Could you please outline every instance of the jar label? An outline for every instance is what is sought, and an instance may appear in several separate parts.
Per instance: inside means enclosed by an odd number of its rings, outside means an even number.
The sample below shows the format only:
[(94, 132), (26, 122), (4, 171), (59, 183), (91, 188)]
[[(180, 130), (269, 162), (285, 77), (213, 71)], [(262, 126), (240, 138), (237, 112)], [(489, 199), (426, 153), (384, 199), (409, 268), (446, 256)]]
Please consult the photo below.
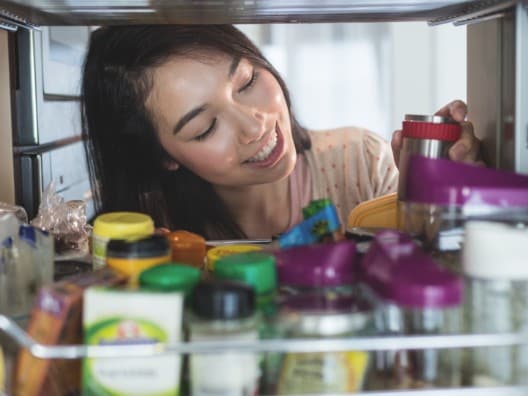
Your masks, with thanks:
[(367, 352), (351, 351), (347, 352), (317, 353), (294, 353), (286, 355), (283, 364), (280, 376), (278, 388), (278, 393), (281, 394), (296, 393), (294, 394), (311, 393), (316, 394), (330, 392), (353, 392), (360, 391), (362, 387), (368, 364), (369, 356)]

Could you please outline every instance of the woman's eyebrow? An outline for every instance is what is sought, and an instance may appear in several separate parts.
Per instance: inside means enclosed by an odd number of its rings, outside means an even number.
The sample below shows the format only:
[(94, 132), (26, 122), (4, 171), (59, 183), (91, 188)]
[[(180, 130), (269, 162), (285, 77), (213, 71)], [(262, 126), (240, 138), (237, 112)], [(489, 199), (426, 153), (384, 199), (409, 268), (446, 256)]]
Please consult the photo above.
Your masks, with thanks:
[[(195, 117), (207, 109), (208, 106), (205, 104), (200, 106), (193, 109), (180, 118), (176, 124), (173, 130), (173, 134), (177, 134), (183, 127)], [(233, 76), (236, 71), (241, 60), (240, 56), (233, 59), (230, 65), (227, 78), (231, 80)]]
[(173, 130), (173, 134), (177, 134), (185, 125), (195, 117), (207, 109), (207, 105), (203, 105), (193, 109), (180, 118), (179, 120), (176, 124)]

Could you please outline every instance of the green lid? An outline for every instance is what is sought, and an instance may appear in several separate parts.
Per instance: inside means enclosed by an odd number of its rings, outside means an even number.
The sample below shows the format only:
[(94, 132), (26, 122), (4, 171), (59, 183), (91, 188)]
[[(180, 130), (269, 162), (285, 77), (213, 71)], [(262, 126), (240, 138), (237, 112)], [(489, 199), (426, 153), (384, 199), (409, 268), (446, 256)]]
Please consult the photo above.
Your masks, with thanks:
[(321, 199), (317, 200), (314, 200), (310, 201), (309, 205), (305, 207), (302, 209), (303, 217), (305, 220), (313, 216), (327, 206), (331, 205), (332, 204), (330, 200), (328, 199)]
[(277, 283), (277, 278), (275, 264), (275, 257), (271, 254), (256, 251), (226, 256), (219, 259), (216, 263), (214, 270), (215, 277), (225, 279), (238, 280), (250, 285), (254, 288), (257, 295), (260, 295), (272, 292), (276, 289)]
[(182, 291), (186, 294), (190, 292), (195, 285), (200, 280), (201, 274), (199, 269), (184, 264), (176, 263), (166, 263), (148, 269), (142, 272), (139, 277), (139, 282), (140, 286), (149, 289), (163, 291)]

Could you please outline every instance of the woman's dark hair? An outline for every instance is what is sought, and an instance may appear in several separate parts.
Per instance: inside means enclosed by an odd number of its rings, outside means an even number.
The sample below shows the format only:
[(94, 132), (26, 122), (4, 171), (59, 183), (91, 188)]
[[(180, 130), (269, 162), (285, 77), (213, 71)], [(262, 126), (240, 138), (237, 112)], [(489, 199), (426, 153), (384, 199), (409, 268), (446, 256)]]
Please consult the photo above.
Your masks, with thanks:
[(296, 149), (299, 153), (310, 148), (309, 136), (292, 115), (289, 94), (284, 82), (278, 73), (249, 39), (232, 25), (155, 25), (151, 26), (117, 26), (100, 28), (92, 33), (89, 47), (85, 62), (82, 83), (82, 114), (85, 148), (93, 194), (97, 213), (112, 211), (138, 211), (151, 215), (157, 225), (174, 229), (185, 229), (212, 238), (233, 238), (245, 236), (239, 226), (234, 222), (211, 185), (182, 166), (176, 171), (168, 171), (164, 165), (169, 158), (159, 142), (152, 116), (146, 108), (146, 100), (152, 87), (152, 69), (162, 64), (172, 56), (189, 54), (196, 50), (211, 50), (227, 54), (235, 58), (246, 58), (254, 64), (270, 71), (278, 81), (283, 91), (290, 113), (293, 137)]

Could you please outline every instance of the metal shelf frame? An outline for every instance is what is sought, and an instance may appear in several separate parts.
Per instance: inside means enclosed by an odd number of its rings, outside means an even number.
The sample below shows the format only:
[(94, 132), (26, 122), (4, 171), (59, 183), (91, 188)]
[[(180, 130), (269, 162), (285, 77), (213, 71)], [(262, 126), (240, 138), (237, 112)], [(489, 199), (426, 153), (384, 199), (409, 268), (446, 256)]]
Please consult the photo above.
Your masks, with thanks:
[[(472, 334), (453, 334), (426, 336), (412, 336), (368, 337), (326, 339), (276, 339), (253, 341), (218, 341), (184, 342), (173, 344), (115, 345), (96, 346), (92, 345), (46, 345), (38, 343), (10, 318), (0, 314), (0, 328), (17, 346), (28, 349), (34, 357), (44, 359), (116, 358), (147, 357), (167, 354), (220, 353), (229, 351), (250, 352), (332, 352), (348, 350), (363, 351), (383, 351), (411, 349), (436, 349), (520, 346), (528, 344), (528, 333)], [(434, 389), (400, 390), (377, 392), (362, 392), (361, 394), (372, 396), (453, 396), (457, 395), (494, 396), (526, 396), (528, 390), (528, 386), (504, 386), (480, 388), (472, 387)]]

